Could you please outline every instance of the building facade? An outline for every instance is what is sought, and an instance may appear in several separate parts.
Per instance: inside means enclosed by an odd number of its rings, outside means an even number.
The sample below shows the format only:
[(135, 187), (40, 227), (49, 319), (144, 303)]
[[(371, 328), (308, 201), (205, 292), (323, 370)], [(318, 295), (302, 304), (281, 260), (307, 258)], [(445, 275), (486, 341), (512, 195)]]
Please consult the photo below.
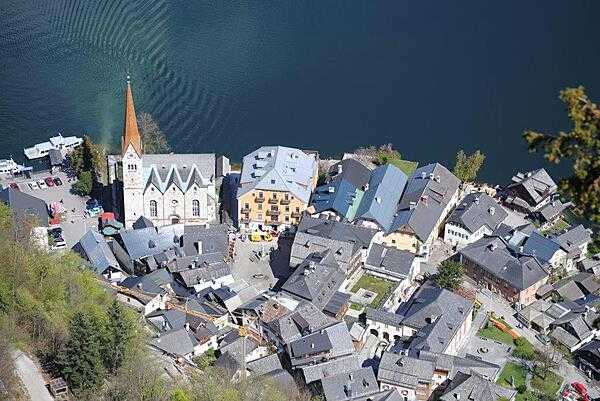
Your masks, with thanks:
[(316, 185), (318, 177), (316, 154), (307, 154), (303, 150), (279, 146), (264, 146), (245, 156), (236, 197), (236, 206), (234, 210), (234, 219), (240, 229), (267, 231), (272, 230), (281, 230), (298, 223), (310, 200), (311, 194)]
[[(121, 217), (128, 229), (141, 216), (148, 218), (156, 227), (176, 223), (195, 224), (204, 224), (216, 220), (217, 206), (217, 197), (215, 187), (215, 166), (216, 162), (214, 154), (144, 154), (142, 140), (138, 129), (131, 86), (128, 80), (126, 92), (124, 128), (122, 142), (122, 158), (109, 157), (109, 178), (111, 182), (120, 178), (123, 199)], [(121, 171), (121, 177), (117, 176)]]

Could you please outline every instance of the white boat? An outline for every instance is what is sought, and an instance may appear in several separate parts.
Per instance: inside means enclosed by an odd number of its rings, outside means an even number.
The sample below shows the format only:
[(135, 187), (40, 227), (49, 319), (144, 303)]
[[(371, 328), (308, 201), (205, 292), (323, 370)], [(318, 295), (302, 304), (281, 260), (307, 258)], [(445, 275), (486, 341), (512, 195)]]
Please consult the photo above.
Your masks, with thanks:
[(58, 135), (50, 138), (49, 141), (37, 144), (32, 147), (24, 149), (24, 152), (28, 159), (35, 159), (47, 156), (50, 150), (55, 149), (61, 151), (62, 155), (69, 153), (78, 146), (82, 144), (83, 140), (84, 139), (74, 136), (63, 137), (60, 133)]
[(0, 159), (0, 174), (5, 175), (10, 175), (19, 174), (31, 169), (22, 165), (18, 164), (11, 158), (7, 159)]

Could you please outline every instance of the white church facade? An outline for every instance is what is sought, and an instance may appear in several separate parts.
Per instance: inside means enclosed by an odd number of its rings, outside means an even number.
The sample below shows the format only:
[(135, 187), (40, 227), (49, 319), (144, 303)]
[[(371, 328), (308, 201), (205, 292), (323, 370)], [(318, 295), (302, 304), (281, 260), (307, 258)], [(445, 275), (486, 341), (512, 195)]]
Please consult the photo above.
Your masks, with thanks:
[(215, 183), (216, 160), (214, 154), (144, 154), (142, 141), (138, 129), (131, 87), (129, 80), (127, 84), (125, 107), (125, 120), (122, 141), (122, 156), (109, 158), (109, 175), (112, 182), (120, 174), (119, 181), (122, 186), (122, 206), (120, 216), (127, 229), (142, 216), (146, 217), (156, 226), (161, 226), (178, 223), (191, 224), (206, 224), (216, 220), (218, 210), (218, 201)]

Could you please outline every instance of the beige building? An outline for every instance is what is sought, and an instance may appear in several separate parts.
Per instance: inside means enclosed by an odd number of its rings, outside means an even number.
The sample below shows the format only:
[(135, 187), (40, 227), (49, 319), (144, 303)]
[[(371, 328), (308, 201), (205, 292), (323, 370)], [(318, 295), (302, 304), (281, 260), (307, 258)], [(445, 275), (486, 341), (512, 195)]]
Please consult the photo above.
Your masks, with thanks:
[(242, 169), (236, 195), (235, 219), (240, 229), (257, 230), (281, 230), (298, 223), (302, 214), (308, 205), (311, 194), (316, 185), (318, 174), (316, 154), (306, 154), (303, 150), (279, 146), (264, 146), (244, 157)]

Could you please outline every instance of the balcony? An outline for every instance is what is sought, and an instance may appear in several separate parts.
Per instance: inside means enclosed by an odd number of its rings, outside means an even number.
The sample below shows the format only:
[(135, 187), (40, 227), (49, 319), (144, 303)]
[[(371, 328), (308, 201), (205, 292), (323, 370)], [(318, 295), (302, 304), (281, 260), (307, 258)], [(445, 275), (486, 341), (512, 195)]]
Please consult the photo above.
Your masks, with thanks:
[(244, 207), (240, 210), (240, 213), (245, 214), (251, 213), (250, 212), (250, 208)]
[(297, 219), (301, 217), (301, 213), (299, 212), (292, 212), (291, 215), (292, 218), (296, 218)]
[(262, 203), (266, 200), (265, 199), (264, 197), (257, 197), (253, 200), (255, 200), (255, 203)]
[(278, 210), (267, 210), (266, 213), (267, 216), (279, 216), (280, 213), (282, 213)]
[(289, 205), (290, 203), (290, 199), (284, 199), (286, 198), (282, 199), (281, 199), (280, 203), (283, 205)]
[(269, 204), (278, 204), (279, 200), (276, 198), (270, 198), (268, 201)]
[(248, 217), (244, 217), (240, 218), (239, 222), (243, 224), (247, 224), (251, 222), (251, 219)]

